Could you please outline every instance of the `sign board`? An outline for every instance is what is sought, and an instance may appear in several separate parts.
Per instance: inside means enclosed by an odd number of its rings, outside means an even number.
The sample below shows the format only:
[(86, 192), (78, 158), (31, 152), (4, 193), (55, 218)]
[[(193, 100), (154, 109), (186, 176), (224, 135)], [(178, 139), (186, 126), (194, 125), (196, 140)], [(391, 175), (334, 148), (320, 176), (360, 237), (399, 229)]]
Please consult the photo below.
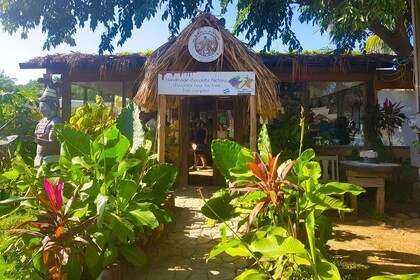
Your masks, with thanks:
[(192, 33), (189, 39), (188, 46), (189, 51), (192, 57), (198, 61), (206, 63), (211, 62), (219, 58), (223, 51), (223, 39), (219, 31), (211, 27), (208, 26), (199, 28)]
[(181, 72), (158, 72), (158, 95), (195, 95), (200, 96), (211, 95), (218, 96), (255, 95), (255, 72)]

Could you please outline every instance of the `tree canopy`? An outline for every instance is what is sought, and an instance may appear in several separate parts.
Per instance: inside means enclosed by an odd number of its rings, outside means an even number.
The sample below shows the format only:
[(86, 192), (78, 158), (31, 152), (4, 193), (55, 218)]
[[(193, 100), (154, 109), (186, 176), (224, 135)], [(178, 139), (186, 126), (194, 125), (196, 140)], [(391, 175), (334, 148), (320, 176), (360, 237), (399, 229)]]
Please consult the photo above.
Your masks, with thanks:
[[(237, 16), (233, 32), (237, 34), (244, 33), (252, 47), (262, 39), (266, 39), (265, 50), (270, 50), (273, 40), (280, 40), (289, 47), (289, 51), (302, 51), (299, 39), (293, 31), (292, 18), (294, 13), (299, 12), (299, 21), (311, 23), (319, 26), (321, 32), (329, 32), (333, 43), (335, 43), (339, 52), (350, 50), (357, 46), (363, 48), (365, 40), (374, 33), (398, 55), (407, 55), (413, 50), (410, 42), (411, 28), (410, 0), (223, 0), (219, 0), (223, 12), (235, 8)], [(141, 27), (144, 21), (156, 16), (159, 10), (163, 10), (162, 20), (169, 20), (168, 27), (172, 35), (176, 35), (179, 31), (181, 19), (190, 19), (196, 16), (198, 12), (197, 7), (202, 7), (206, 13), (213, 9), (212, 0), (152, 0), (146, 1), (124, 0), (75, 0), (71, 1), (53, 0), (0, 0), (0, 21), (6, 31), (12, 33), (20, 31), (22, 38), (26, 38), (31, 29), (40, 26), (47, 37), (43, 47), (49, 49), (63, 43), (75, 46), (74, 35), (78, 28), (87, 25), (94, 31), (100, 24), (105, 27), (99, 47), (99, 53), (106, 51), (112, 52), (117, 37), (117, 45), (123, 45), (132, 35), (133, 29)]]

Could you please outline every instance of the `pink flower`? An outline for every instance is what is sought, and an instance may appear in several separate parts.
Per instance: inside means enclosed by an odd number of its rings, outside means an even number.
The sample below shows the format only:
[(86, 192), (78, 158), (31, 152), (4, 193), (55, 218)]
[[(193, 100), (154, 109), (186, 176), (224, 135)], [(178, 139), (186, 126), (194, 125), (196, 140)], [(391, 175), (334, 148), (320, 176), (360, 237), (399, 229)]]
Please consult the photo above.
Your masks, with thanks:
[(61, 179), (62, 178), (60, 178), (55, 186), (52, 185), (51, 182), (46, 179), (44, 179), (44, 186), (47, 194), (53, 206), (53, 207), (56, 211), (60, 211), (62, 207), (63, 203), (63, 189), (64, 185)]

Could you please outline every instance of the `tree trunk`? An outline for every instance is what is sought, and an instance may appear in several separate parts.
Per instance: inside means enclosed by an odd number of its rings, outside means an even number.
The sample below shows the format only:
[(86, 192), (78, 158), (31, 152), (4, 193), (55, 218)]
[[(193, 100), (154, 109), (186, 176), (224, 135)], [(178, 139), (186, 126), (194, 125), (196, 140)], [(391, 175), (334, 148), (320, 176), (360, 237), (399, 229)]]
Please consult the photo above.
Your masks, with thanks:
[[(390, 31), (389, 29), (382, 25), (376, 24), (372, 24), (369, 28), (372, 32), (382, 39), (398, 56), (406, 56), (412, 53), (413, 47), (410, 42), (408, 35), (404, 27), (401, 26), (401, 23), (397, 23), (396, 30), (395, 32)], [(400, 31), (404, 28), (404, 32)]]

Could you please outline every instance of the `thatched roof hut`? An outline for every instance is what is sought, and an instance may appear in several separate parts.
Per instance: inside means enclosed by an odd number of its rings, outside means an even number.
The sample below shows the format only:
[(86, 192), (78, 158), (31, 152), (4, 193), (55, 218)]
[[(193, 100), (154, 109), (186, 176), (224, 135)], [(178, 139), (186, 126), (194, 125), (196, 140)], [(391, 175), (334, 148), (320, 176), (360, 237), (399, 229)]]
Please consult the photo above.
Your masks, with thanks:
[[(282, 107), (280, 102), (277, 97), (278, 90), (276, 77), (264, 64), (260, 57), (243, 43), (225, 29), (217, 18), (208, 14), (202, 14), (195, 19), (193, 23), (188, 26), (180, 33), (178, 37), (171, 40), (156, 50), (146, 61), (143, 68), (143, 73), (144, 77), (134, 100), (137, 104), (150, 110), (157, 110), (157, 104), (158, 78), (158, 72), (163, 71), (239, 71), (237, 72), (251, 71), (255, 72), (256, 78), (256, 87), (257, 113), (265, 117), (271, 118), (275, 116)], [(192, 33), (197, 29), (205, 26), (209, 26), (214, 28), (220, 32), (224, 42), (223, 53), (216, 61), (206, 64), (201, 63), (195, 60), (190, 54), (188, 48), (188, 42)], [(166, 101), (169, 108), (177, 107), (179, 102), (180, 97), (168, 96)]]

